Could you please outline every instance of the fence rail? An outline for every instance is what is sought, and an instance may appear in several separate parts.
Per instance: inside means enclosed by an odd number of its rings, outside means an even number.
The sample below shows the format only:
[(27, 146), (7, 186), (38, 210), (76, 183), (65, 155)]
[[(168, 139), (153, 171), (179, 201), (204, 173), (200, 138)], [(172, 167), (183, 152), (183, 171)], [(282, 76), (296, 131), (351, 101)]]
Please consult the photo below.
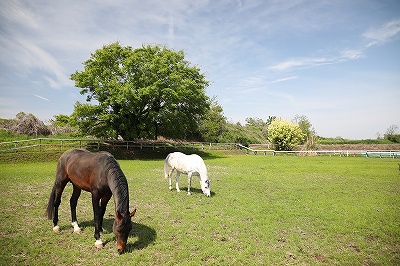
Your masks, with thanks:
[(259, 154), (276, 156), (281, 155), (312, 156), (328, 155), (331, 156), (361, 156), (369, 158), (400, 158), (400, 150), (383, 150), (379, 151), (375, 150), (322, 150), (300, 151), (278, 151), (270, 149), (254, 149), (235, 143), (219, 143), (197, 142), (168, 142), (146, 141), (128, 141), (106, 140), (82, 139), (64, 139), (42, 138), (33, 139), (5, 142), (0, 142), (0, 153), (22, 152), (24, 151), (29, 152), (64, 151), (73, 148), (83, 148), (95, 150), (120, 148), (129, 150), (134, 149), (165, 149), (169, 148), (176, 149), (184, 149), (193, 148), (205, 150), (236, 150), (240, 149), (248, 154), (258, 155)]
[(83, 148), (97, 150), (107, 147), (112, 149), (121, 148), (129, 150), (132, 149), (149, 149), (147, 148), (156, 149), (179, 148), (187, 149), (185, 148), (192, 148), (214, 150), (230, 150), (240, 148), (234, 143), (217, 143), (195, 142), (173, 142), (175, 143), (168, 142), (146, 141), (128, 141), (106, 140), (80, 139), (64, 139), (42, 138), (35, 139), (24, 140), (5, 142), (0, 142), (0, 153), (27, 151), (62, 151), (73, 148)]
[(349, 156), (361, 156), (369, 158), (371, 157), (386, 158), (400, 158), (400, 150), (380, 150), (382, 151), (376, 150), (372, 151), (366, 150), (311, 150), (307, 151), (303, 150), (295, 151), (278, 151), (270, 149), (254, 149), (238, 144), (239, 147), (247, 153), (251, 153), (255, 155), (260, 154), (266, 155), (270, 154), (274, 156), (279, 154), (284, 155), (289, 155), (289, 154), (301, 156), (312, 156), (327, 155), (331, 156), (333, 155), (344, 156), (348, 157)]

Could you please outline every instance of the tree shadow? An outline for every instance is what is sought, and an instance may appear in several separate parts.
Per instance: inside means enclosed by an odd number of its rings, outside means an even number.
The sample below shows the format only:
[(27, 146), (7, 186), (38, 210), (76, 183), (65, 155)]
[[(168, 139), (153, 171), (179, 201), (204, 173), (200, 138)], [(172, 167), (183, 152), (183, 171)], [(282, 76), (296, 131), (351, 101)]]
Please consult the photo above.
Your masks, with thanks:
[[(140, 250), (145, 248), (149, 245), (154, 242), (157, 236), (156, 231), (152, 228), (143, 224), (132, 222), (132, 229), (130, 233), (129, 237), (136, 237), (138, 238), (133, 244), (128, 242), (126, 252), (131, 252), (135, 250)], [(108, 233), (109, 232), (113, 232), (113, 228), (114, 218), (103, 218), (103, 230)], [(94, 227), (94, 221), (92, 220), (90, 221), (84, 221), (79, 224), (83, 231), (88, 227)], [(115, 234), (112, 240), (107, 240), (103, 242), (104, 246), (111, 242), (116, 241)]]
[(186, 154), (197, 154), (203, 158), (208, 160), (213, 159), (224, 158), (224, 155), (218, 155), (207, 152), (207, 149), (195, 148), (190, 147), (186, 148), (165, 147), (151, 148), (146, 148), (142, 149), (138, 148), (132, 148), (128, 150), (125, 148), (117, 147), (113, 148), (110, 146), (102, 146), (98, 147), (93, 146), (89, 146), (85, 148), (93, 152), (101, 151), (105, 151), (109, 152), (118, 160), (161, 160), (165, 159), (168, 154), (172, 152), (179, 151)]

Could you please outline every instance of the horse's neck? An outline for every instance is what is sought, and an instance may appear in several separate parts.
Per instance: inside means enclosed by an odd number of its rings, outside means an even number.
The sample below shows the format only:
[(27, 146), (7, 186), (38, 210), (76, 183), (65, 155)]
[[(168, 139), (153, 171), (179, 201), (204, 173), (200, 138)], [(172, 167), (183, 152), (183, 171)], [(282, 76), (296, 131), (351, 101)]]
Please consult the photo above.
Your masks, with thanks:
[(199, 174), (199, 177), (201, 181), (203, 181), (208, 180), (208, 176), (206, 172), (201, 171)]
[(128, 185), (126, 179), (121, 170), (114, 169), (114, 171), (109, 178), (109, 186), (114, 198), (115, 207), (116, 211), (124, 212), (128, 211), (129, 205), (129, 198)]
[(199, 176), (202, 178), (200, 179), (204, 179), (207, 180), (208, 178), (207, 170), (205, 166), (203, 165), (198, 165), (197, 167), (196, 165), (196, 171), (197, 169)]

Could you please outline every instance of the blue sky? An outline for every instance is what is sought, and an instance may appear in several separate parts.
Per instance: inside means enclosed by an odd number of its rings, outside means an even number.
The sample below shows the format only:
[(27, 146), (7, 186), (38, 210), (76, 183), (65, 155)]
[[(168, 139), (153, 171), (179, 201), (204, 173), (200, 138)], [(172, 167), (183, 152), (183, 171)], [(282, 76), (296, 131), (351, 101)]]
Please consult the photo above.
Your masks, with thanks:
[(116, 41), (135, 48), (145, 44), (162, 44), (176, 50), (184, 50), (187, 60), (201, 69), (211, 83), (207, 90), (207, 95), (216, 97), (229, 121), (244, 123), (246, 117), (257, 117), (265, 120), (271, 115), (290, 120), (297, 114), (307, 116), (318, 134), (325, 137), (341, 137), (353, 139), (376, 138), (379, 132), (382, 136), (390, 125), (400, 125), (400, 1), (396, 0), (341, 0), (313, 1), (291, 0), (217, 1), (209, 0), (187, 1), (135, 1), (114, 0), (104, 1), (91, 0), (85, 1), (20, 1), (6, 0), (0, 2), (0, 118), (13, 118), (20, 111), (32, 113), (42, 120), (48, 120), (59, 114), (72, 114), (74, 103), (85, 99), (69, 78), (72, 73), (83, 68), (82, 63), (88, 59), (91, 53), (105, 45)]

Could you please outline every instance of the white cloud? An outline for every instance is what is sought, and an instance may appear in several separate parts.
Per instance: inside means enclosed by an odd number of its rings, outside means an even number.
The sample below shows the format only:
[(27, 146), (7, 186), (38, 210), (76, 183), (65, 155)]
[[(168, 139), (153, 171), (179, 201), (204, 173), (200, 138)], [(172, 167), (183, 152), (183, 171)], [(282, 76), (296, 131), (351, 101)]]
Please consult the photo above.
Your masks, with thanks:
[(16, 38), (12, 39), (4, 39), (0, 41), (3, 47), (1, 51), (2, 56), (0, 60), (5, 64), (21, 70), (25, 68), (27, 72), (37, 69), (42, 70), (50, 74), (55, 76), (55, 78), (51, 84), (53, 88), (58, 88), (68, 84), (69, 86), (70, 84), (69, 78), (64, 74), (65, 70), (58, 62), (56, 58), (47, 51), (26, 39), (20, 39)]
[(354, 50), (346, 49), (335, 55), (328, 57), (318, 57), (300, 58), (290, 59), (269, 67), (269, 70), (276, 71), (291, 71), (295, 70), (311, 68), (316, 67), (323, 65), (343, 63), (352, 60), (360, 59), (364, 57), (364, 54), (362, 50)]
[(289, 71), (297, 69), (301, 69), (319, 66), (319, 65), (330, 64), (336, 62), (332, 59), (331, 59), (320, 57), (317, 57), (313, 58), (306, 58), (290, 59), (286, 61), (280, 63), (269, 68), (270, 70), (283, 71)]
[(398, 38), (399, 38), (400, 28), (400, 19), (396, 19), (388, 22), (380, 27), (370, 29), (362, 35), (362, 36), (366, 38), (370, 41), (367, 46), (368, 47), (375, 45), (381, 45), (393, 39)]
[(362, 49), (344, 49), (336, 54), (332, 55), (328, 55), (321, 57), (319, 56), (315, 57), (295, 58), (286, 60), (270, 67), (269, 66), (269, 70), (276, 71), (284, 71), (284, 72), (310, 68), (317, 67), (323, 65), (331, 64), (344, 63), (348, 61), (360, 59), (365, 58), (365, 50), (369, 47), (375, 45), (381, 45), (389, 41), (399, 37), (400, 33), (400, 19), (396, 19), (389, 22), (378, 28), (370, 29), (361, 36), (371, 41)]
[[(0, 19), (3, 29), (0, 34), (0, 64), (6, 68), (14, 68), (19, 75), (26, 75), (38, 70), (43, 72), (53, 77), (50, 84), (52, 88), (59, 88), (63, 86), (71, 84), (66, 74), (66, 70), (57, 59), (57, 55), (52, 54), (48, 40), (53, 39), (49, 36), (53, 36), (51, 32), (46, 32), (47, 27), (39, 23), (43, 18), (35, 12), (38, 12), (37, 8), (29, 3), (17, 1), (7, 2), (2, 4), (2, 9)], [(48, 77), (43, 76), (41, 77), (48, 80)]]
[(342, 60), (343, 62), (351, 60), (360, 59), (361, 59), (365, 57), (364, 52), (363, 50), (351, 49), (346, 49), (340, 52), (339, 60)]
[(5, 21), (9, 23), (22, 25), (25, 27), (33, 28), (37, 28), (37, 24), (34, 17), (35, 17), (33, 13), (27, 6), (30, 3), (15, 1), (1, 1), (0, 6), (0, 18)]
[(271, 81), (267, 81), (266, 83), (268, 84), (281, 82), (291, 80), (296, 79), (299, 77), (297, 76), (288, 76), (290, 77), (286, 77), (278, 79)]
[(33, 95), (38, 98), (46, 101), (50, 101), (50, 100), (42, 96), (35, 94)]

